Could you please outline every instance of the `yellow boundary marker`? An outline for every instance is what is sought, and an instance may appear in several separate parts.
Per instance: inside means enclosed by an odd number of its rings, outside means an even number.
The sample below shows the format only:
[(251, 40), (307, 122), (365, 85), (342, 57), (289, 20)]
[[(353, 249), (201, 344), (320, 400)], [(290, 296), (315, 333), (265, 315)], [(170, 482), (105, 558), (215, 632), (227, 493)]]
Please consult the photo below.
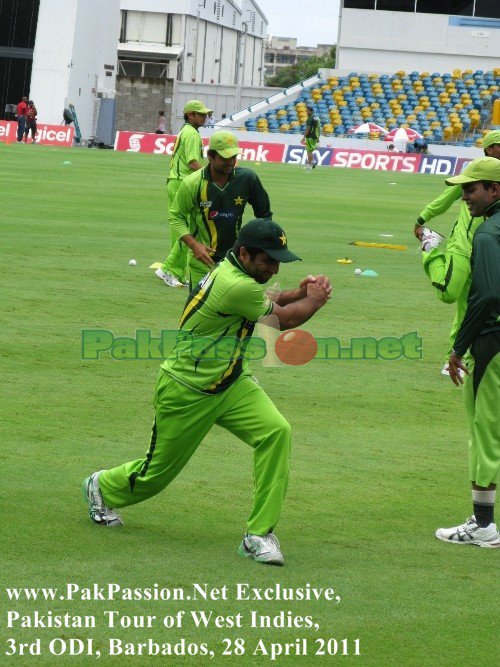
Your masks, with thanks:
[(408, 249), (408, 245), (400, 245), (392, 244), (378, 243), (355, 241), (350, 243), (350, 245), (359, 246), (359, 247), (380, 248), (398, 250), (404, 250)]

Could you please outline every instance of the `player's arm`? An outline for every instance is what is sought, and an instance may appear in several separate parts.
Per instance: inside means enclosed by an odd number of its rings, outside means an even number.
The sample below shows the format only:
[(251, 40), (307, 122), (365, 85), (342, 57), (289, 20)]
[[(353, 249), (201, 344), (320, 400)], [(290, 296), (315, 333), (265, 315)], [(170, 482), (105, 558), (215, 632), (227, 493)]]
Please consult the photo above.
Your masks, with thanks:
[(202, 243), (198, 242), (191, 233), (189, 227), (190, 213), (194, 213), (197, 205), (196, 197), (199, 181), (196, 177), (190, 176), (183, 180), (178, 190), (171, 208), (170, 213), (169, 221), (172, 227), (177, 233), (181, 241), (187, 245), (193, 253), (194, 257), (208, 266), (212, 266), (214, 263), (210, 254), (213, 251)]
[(422, 228), (432, 219), (446, 212), (451, 207), (453, 203), (462, 197), (461, 185), (456, 185), (454, 186), (448, 187), (436, 198), (427, 205), (420, 213), (416, 221), (414, 231), (415, 236), (420, 239), (422, 232)]
[(310, 136), (311, 130), (311, 126), (309, 120), (309, 118), (306, 122), (306, 128), (304, 132), (304, 134), (301, 140), (301, 143), (305, 143), (305, 140)]
[(256, 218), (265, 218), (272, 219), (272, 212), (270, 208), (270, 199), (268, 194), (257, 175), (254, 175), (252, 179), (248, 201), (251, 205)]
[(277, 300), (273, 306), (272, 313), (277, 317), (279, 324), (281, 330), (291, 329), (301, 325), (307, 321), (321, 308), (325, 305), (330, 298), (332, 289), (329, 279), (325, 276), (319, 275), (315, 277), (309, 276), (301, 282), (301, 286), (296, 290), (281, 292)]
[(189, 167), (194, 171), (201, 169), (203, 165), (200, 159), (200, 138), (192, 133), (190, 133), (186, 138), (184, 152), (185, 150), (186, 161)]
[(474, 267), (466, 312), (460, 328), (457, 334), (450, 359), (450, 376), (453, 382), (458, 385), (461, 380), (455, 367), (462, 368), (461, 359), (490, 319), (500, 315), (500, 247), (495, 238), (490, 234), (477, 232), (474, 238), (473, 247), (473, 263)]

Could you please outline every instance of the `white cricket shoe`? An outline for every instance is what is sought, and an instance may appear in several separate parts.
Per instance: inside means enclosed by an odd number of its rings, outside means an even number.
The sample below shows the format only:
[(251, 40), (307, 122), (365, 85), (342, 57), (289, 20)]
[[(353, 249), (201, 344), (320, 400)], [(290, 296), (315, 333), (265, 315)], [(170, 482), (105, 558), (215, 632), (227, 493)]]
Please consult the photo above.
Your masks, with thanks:
[(444, 236), (435, 231), (431, 230), (427, 227), (423, 227), (421, 241), (421, 247), (422, 251), (429, 252), (433, 249), (438, 247), (442, 242), (444, 240)]
[(243, 557), (252, 558), (258, 562), (264, 564), (282, 566), (284, 563), (284, 558), (280, 550), (279, 542), (276, 536), (271, 532), (264, 536), (250, 534), (246, 534), (241, 543), (238, 549), (238, 554)]
[(98, 478), (101, 471), (99, 471), (86, 478), (83, 482), (82, 489), (84, 498), (88, 505), (89, 518), (96, 524), (111, 527), (123, 525), (123, 521), (117, 511), (106, 506), (99, 487)]
[(184, 287), (183, 283), (179, 281), (176, 277), (169, 273), (164, 271), (160, 268), (155, 270), (155, 275), (159, 278), (165, 282), (165, 284), (171, 287)]
[(312, 172), (313, 167), (310, 165), (308, 164), (303, 167), (303, 169), (307, 172)]
[(473, 515), (468, 518), (464, 524), (450, 528), (441, 528), (437, 530), (435, 534), (437, 538), (445, 542), (455, 544), (470, 544), (477, 545), (481, 547), (496, 548), (500, 547), (500, 536), (496, 526), (493, 522), (486, 527), (480, 527), (476, 521), (475, 516)]

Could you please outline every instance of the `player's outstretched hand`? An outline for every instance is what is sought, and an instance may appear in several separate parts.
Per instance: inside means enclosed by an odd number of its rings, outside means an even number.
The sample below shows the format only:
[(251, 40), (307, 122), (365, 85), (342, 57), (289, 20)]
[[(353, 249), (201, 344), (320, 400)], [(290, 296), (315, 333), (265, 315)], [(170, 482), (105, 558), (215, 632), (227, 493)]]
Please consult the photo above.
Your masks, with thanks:
[(330, 279), (326, 276), (322, 275), (318, 275), (317, 277), (316, 275), (316, 282), (324, 286), (328, 293), (328, 298), (332, 297), (331, 296), (332, 291), (332, 287)]
[(456, 386), (460, 386), (464, 381), (463, 376), (460, 370), (467, 374), (469, 374), (467, 369), (463, 363), (461, 358), (454, 354), (451, 354), (448, 362), (449, 366), (449, 374), (451, 379)]
[(330, 299), (330, 296), (332, 291), (332, 287), (330, 281), (328, 277), (322, 275), (314, 276), (310, 274), (306, 277), (300, 282), (299, 288), (305, 298), (307, 294), (307, 288), (308, 284), (313, 283), (317, 283), (319, 279), (319, 281), (327, 287)]
[(423, 231), (424, 229), (423, 225), (416, 224), (414, 228), (414, 234), (416, 238), (420, 241), (422, 240)]
[(316, 277), (310, 274), (303, 279), (302, 279), (299, 285), (299, 289), (303, 298), (307, 295), (307, 284), (316, 282)]
[(213, 249), (201, 243), (197, 243), (192, 249), (193, 255), (196, 259), (202, 262), (206, 265), (210, 267), (214, 265), (214, 262), (211, 256)]
[(306, 287), (307, 291), (307, 296), (313, 298), (318, 303), (318, 307), (325, 305), (330, 298), (332, 289), (329, 279), (323, 275), (317, 275), (314, 282), (308, 282)]

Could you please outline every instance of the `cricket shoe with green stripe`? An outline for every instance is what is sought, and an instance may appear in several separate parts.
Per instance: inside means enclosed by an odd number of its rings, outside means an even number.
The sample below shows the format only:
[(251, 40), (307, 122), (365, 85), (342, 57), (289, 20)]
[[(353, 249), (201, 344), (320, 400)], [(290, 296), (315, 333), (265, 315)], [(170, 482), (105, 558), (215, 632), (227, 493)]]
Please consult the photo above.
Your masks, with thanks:
[(92, 474), (83, 481), (82, 489), (84, 498), (88, 505), (89, 518), (96, 524), (110, 527), (114, 527), (123, 525), (123, 521), (118, 513), (115, 509), (110, 508), (105, 505), (99, 486), (98, 478), (101, 471)]
[(437, 538), (447, 543), (464, 545), (469, 544), (490, 548), (496, 548), (500, 547), (500, 536), (495, 524), (491, 523), (486, 527), (480, 527), (473, 514), (464, 524), (450, 528), (441, 528), (437, 530), (435, 534)]
[(279, 542), (276, 536), (271, 532), (264, 536), (250, 534), (246, 534), (241, 543), (238, 549), (238, 554), (243, 557), (251, 558), (260, 563), (281, 566), (284, 564), (284, 558), (281, 552)]

